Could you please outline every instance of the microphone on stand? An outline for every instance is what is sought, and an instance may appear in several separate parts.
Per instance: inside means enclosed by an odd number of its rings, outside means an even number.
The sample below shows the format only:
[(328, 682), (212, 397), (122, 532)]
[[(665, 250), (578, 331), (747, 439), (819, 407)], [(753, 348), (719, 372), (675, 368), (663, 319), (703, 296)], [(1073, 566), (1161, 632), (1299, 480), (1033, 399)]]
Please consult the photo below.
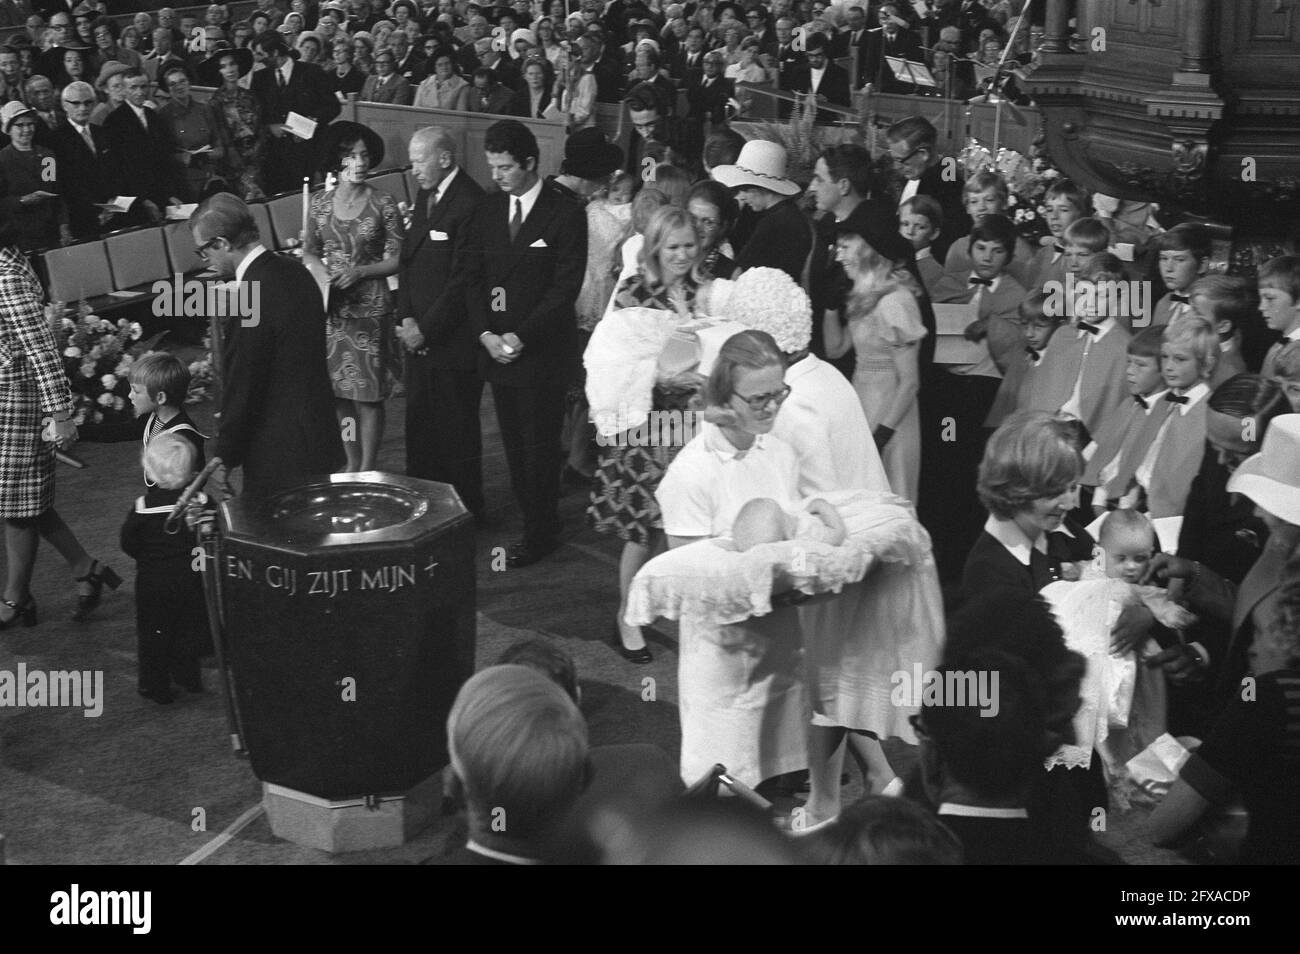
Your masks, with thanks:
[(168, 533), (179, 532), (179, 521), (190, 501), (202, 488), (215, 471), (223, 462), (220, 457), (213, 457), (191, 483), (186, 488), (175, 504), (165, 523), (164, 528)]

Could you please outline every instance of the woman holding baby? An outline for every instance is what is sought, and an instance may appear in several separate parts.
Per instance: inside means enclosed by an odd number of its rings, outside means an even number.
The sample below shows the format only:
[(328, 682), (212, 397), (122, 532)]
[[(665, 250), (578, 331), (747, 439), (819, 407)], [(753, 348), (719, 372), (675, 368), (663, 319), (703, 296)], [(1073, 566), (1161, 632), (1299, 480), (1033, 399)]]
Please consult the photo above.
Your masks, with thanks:
[[(603, 443), (588, 509), (588, 519), (597, 532), (616, 533), (624, 542), (619, 571), (620, 597), (614, 644), (624, 658), (633, 663), (649, 663), (652, 658), (641, 629), (624, 622), (628, 589), (638, 570), (663, 547), (662, 520), (655, 493), (666, 469), (681, 449), (681, 443), (664, 445), (664, 441), (632, 441), (625, 433)], [(666, 205), (653, 213), (645, 230), (636, 273), (623, 281), (614, 292), (613, 309), (645, 308), (674, 314), (682, 324), (693, 317), (701, 280), (698, 268), (704, 246), (695, 222), (684, 209)], [(689, 402), (704, 378), (690, 370), (657, 377), (654, 386), (651, 411), (687, 414)], [(674, 431), (659, 427), (652, 416), (649, 436), (673, 435), (685, 441), (686, 428)]]
[[(799, 664), (801, 635), (796, 608), (791, 607), (714, 630), (684, 624), (681, 631), (679, 682), (683, 778), (699, 777), (720, 760), (738, 778), (753, 783), (807, 767), (805, 735), (808, 717)], [(699, 396), (705, 422), (702, 432), (678, 454), (656, 491), (668, 546), (675, 549), (698, 540), (729, 536), (742, 509), (754, 498), (769, 498), (788, 513), (798, 499), (799, 461), (794, 448), (770, 435), (778, 413), (788, 394), (783, 355), (770, 335), (756, 330), (735, 334), (723, 345)]]

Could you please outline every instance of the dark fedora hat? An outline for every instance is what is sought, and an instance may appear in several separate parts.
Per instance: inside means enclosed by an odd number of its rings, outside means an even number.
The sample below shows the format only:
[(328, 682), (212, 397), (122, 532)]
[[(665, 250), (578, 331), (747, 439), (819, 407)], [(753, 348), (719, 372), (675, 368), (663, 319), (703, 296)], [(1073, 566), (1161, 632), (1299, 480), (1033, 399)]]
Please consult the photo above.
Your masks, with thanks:
[(344, 120), (335, 122), (326, 128), (324, 143), (324, 169), (328, 171), (336, 171), (339, 162), (338, 153), (341, 144), (361, 138), (364, 142), (370, 157), (370, 169), (374, 170), (381, 166), (385, 155), (384, 142), (378, 134), (368, 127), (359, 123)]
[(253, 66), (253, 55), (251, 50), (247, 48), (239, 48), (227, 47), (213, 51), (198, 67), (196, 72), (201, 85), (216, 87), (222, 86), (222, 79), (220, 73), (220, 64), (223, 57), (233, 56), (238, 64), (240, 77), (247, 75)]
[(604, 179), (623, 165), (623, 150), (618, 146), (607, 141), (598, 128), (587, 128), (575, 132), (566, 139), (561, 173), (592, 181)]

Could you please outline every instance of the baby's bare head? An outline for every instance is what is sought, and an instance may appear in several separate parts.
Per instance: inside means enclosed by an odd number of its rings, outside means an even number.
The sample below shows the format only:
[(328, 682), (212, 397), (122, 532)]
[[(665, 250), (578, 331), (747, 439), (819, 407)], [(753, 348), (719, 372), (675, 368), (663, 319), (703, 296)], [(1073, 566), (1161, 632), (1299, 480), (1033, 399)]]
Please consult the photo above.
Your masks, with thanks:
[(775, 500), (768, 498), (755, 498), (744, 505), (739, 512), (733, 525), (732, 537), (738, 551), (744, 551), (761, 544), (777, 542), (789, 539), (791, 534), (791, 519)]

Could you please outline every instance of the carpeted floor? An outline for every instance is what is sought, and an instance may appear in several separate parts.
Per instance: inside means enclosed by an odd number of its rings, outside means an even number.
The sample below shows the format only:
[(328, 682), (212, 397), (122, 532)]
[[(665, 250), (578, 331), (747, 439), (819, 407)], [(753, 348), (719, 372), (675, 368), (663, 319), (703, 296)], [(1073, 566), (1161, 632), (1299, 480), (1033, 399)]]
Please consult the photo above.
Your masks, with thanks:
[[(0, 709), (0, 824), (10, 864), (239, 863), (282, 864), (408, 863), (443, 853), (462, 831), (456, 818), (443, 818), (402, 848), (333, 856), (277, 839), (258, 810), (261, 790), (246, 761), (231, 753), (214, 670), (204, 673), (209, 691), (163, 707), (137, 696), (133, 605), (129, 584), (107, 597), (92, 620), (78, 625), (68, 618), (75, 601), (67, 568), (51, 549), (43, 545), (33, 584), (41, 615), (40, 626), (0, 631), (0, 670), (103, 670), (105, 707), (99, 718), (85, 718), (81, 710), (45, 708)], [(577, 661), (592, 743), (653, 742), (677, 759), (676, 654), (671, 625), (650, 637), (655, 662), (644, 667), (627, 664), (609, 644), (617, 602), (616, 579), (619, 542), (591, 532), (584, 524), (585, 490), (568, 486), (561, 508), (566, 530), (562, 548), (549, 559), (526, 569), (493, 572), (491, 552), (519, 537), (519, 520), (511, 497), (490, 399), (484, 396), (485, 470), (490, 526), (477, 537), (479, 568), (477, 652), (479, 666), (489, 664), (517, 638), (537, 634), (561, 642)], [(82, 444), (75, 452), (89, 464), (86, 470), (59, 467), (57, 508), (90, 551), (130, 580), (135, 569), (117, 547), (119, 525), (141, 488), (136, 446)], [(1112, 818), (1102, 839), (1134, 863), (1178, 863), (1177, 856), (1147, 846), (1140, 811)], [(391, 401), (380, 469), (403, 472), (402, 398)], [(915, 758), (908, 746), (889, 746), (896, 768), (905, 770)], [(212, 421), (208, 406), (190, 409), (202, 428)], [(847, 799), (861, 793), (857, 780), (844, 792)], [(654, 680), (654, 693), (645, 693), (646, 678)]]

